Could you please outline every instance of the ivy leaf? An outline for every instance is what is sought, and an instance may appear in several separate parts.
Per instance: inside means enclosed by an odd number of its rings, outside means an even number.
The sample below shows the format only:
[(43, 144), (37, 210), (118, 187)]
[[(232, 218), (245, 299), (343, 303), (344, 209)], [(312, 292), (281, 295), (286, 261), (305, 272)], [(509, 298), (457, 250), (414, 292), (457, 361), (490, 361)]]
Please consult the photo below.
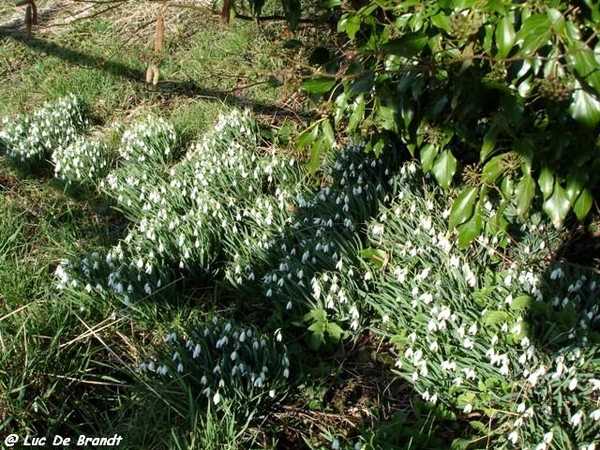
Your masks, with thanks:
[(452, 229), (468, 220), (472, 217), (474, 208), (478, 195), (478, 187), (466, 186), (461, 192), (454, 201), (450, 210), (449, 227)]
[(472, 241), (480, 235), (483, 228), (483, 217), (478, 206), (470, 219), (466, 222), (456, 227), (458, 232), (458, 243), (460, 248), (464, 248), (468, 246)]
[(493, 126), (485, 135), (483, 139), (483, 142), (480, 153), (480, 160), (483, 161), (492, 153), (495, 148), (498, 134), (498, 130)]
[(593, 203), (593, 197), (589, 189), (585, 188), (581, 193), (573, 205), (573, 210), (580, 221), (583, 221), (587, 215)]
[(570, 106), (570, 112), (573, 118), (581, 124), (590, 128), (595, 127), (600, 121), (600, 102), (586, 91), (582, 89), (577, 89), (573, 94), (573, 100)]
[(539, 48), (547, 43), (550, 39), (553, 33), (552, 24), (549, 17), (544, 14), (536, 14), (525, 19), (522, 28), (516, 33), (516, 40), (522, 42), (519, 54), (523, 56), (529, 56), (536, 52)]
[(301, 10), (301, 5), (300, 0), (282, 0), (282, 5), (284, 9), (284, 13), (287, 21), (291, 30), (295, 31), (298, 26), (300, 22)]
[(522, 218), (526, 214), (530, 207), (532, 201), (535, 194), (535, 183), (533, 179), (530, 174), (525, 174), (519, 182), (516, 187), (515, 191), (517, 207), (517, 212), (518, 216)]
[(568, 58), (569, 65), (585, 83), (591, 86), (600, 96), (600, 62), (597, 60), (593, 50), (584, 45), (574, 46), (569, 47), (570, 58)]
[(498, 58), (505, 58), (510, 53), (516, 38), (516, 34), (514, 29), (512, 17), (507, 14), (499, 20), (496, 30), (495, 39), (496, 37), (496, 43), (498, 50), (496, 56)]
[(554, 175), (552, 171), (547, 167), (543, 167), (541, 171), (538, 179), (538, 183), (542, 192), (545, 200), (552, 194), (554, 186)]
[(318, 77), (313, 79), (305, 81), (301, 86), (302, 89), (308, 92), (317, 94), (321, 94), (329, 92), (332, 89), (336, 82), (336, 80), (328, 77)]
[(438, 153), (437, 151), (437, 147), (429, 142), (420, 149), (420, 157), (423, 171), (430, 172), (433, 166), (434, 160)]
[(498, 177), (505, 171), (507, 167), (504, 162), (505, 154), (501, 154), (494, 157), (487, 162), (483, 168), (482, 173), (482, 181), (487, 184), (494, 184)]
[(361, 16), (354, 14), (351, 15), (345, 14), (338, 23), (337, 30), (339, 32), (345, 32), (351, 40), (354, 40), (356, 34), (359, 30), (361, 25)]
[(432, 170), (433, 173), (440, 185), (445, 189), (449, 189), (450, 186), (457, 167), (457, 161), (453, 154), (449, 150), (445, 150), (437, 157), (433, 165)]
[(427, 44), (428, 40), (428, 36), (421, 33), (408, 33), (399, 38), (389, 41), (381, 46), (381, 50), (384, 52), (402, 56), (408, 58), (412, 57), (419, 53)]
[(554, 226), (558, 229), (562, 224), (571, 207), (568, 196), (563, 188), (559, 184), (558, 182), (555, 182), (553, 193), (543, 204), (543, 209), (552, 221)]

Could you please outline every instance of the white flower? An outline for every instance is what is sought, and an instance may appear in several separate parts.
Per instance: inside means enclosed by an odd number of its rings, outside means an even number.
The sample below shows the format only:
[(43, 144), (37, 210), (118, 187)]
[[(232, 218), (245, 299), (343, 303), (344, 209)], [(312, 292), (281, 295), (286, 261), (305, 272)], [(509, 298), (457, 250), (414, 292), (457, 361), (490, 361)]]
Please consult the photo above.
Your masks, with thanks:
[(221, 399), (219, 392), (218, 391), (214, 394), (213, 398), (213, 402), (216, 406), (217, 405), (220, 403)]
[(464, 407), (463, 411), (466, 415), (467, 414), (471, 413), (473, 408), (472, 405), (473, 404), (468, 404)]
[(590, 413), (590, 418), (591, 418), (595, 421), (596, 421), (600, 420), (600, 409), (596, 409)]
[(569, 390), (572, 391), (576, 389), (578, 382), (577, 378), (572, 378), (569, 384)]
[(513, 446), (514, 444), (515, 446), (518, 441), (518, 432), (516, 431), (512, 431), (508, 436), (508, 440), (512, 442)]
[(332, 443), (332, 449), (335, 450), (339, 450), (340, 448), (340, 443), (338, 439), (336, 437)]
[(544, 435), (543, 439), (544, 443), (549, 444), (552, 442), (553, 436), (553, 432), (551, 431), (549, 432), (544, 434)]
[(581, 421), (582, 416), (582, 412), (578, 412), (572, 416), (570, 420), (573, 426), (574, 427), (578, 427)]
[(179, 363), (177, 368), (177, 372), (182, 373), (184, 371), (184, 367), (182, 363)]

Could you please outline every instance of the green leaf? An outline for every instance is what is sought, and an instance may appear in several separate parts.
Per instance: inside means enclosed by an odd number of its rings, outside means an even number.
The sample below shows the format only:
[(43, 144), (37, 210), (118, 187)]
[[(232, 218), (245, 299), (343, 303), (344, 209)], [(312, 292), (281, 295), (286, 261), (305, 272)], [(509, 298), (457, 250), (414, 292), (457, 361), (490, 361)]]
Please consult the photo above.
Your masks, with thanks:
[(473, 216), (466, 222), (456, 227), (458, 234), (458, 243), (460, 248), (465, 248), (475, 239), (480, 235), (483, 228), (483, 218), (479, 207), (477, 207), (474, 212)]
[(332, 146), (335, 142), (335, 136), (334, 131), (330, 122), (327, 118), (321, 122), (321, 128), (324, 139), (328, 146)]
[(482, 317), (484, 324), (488, 326), (492, 326), (504, 322), (506, 322), (509, 316), (508, 312), (502, 311), (487, 311)]
[(352, 110), (353, 110), (348, 122), (347, 129), (350, 132), (354, 131), (363, 118), (365, 108), (365, 104), (364, 97), (361, 93), (355, 100), (352, 105)]
[(408, 58), (413, 57), (425, 48), (429, 39), (427, 35), (420, 33), (408, 33), (399, 38), (389, 41), (381, 46), (381, 50), (384, 52), (402, 56)]
[(440, 185), (445, 189), (449, 189), (457, 167), (457, 161), (451, 151), (445, 150), (437, 157), (433, 165), (432, 170), (433, 173)]
[(553, 32), (552, 28), (552, 24), (548, 16), (544, 14), (536, 14), (525, 19), (522, 28), (516, 33), (516, 41), (522, 41), (520, 49), (518, 53), (523, 56), (529, 56), (536, 52), (540, 47), (547, 44), (551, 37)]
[(344, 333), (343, 329), (338, 325), (337, 324), (332, 322), (328, 322), (325, 329), (328, 334), (334, 342), (338, 342), (341, 340), (342, 336)]
[(573, 99), (570, 106), (570, 113), (573, 118), (584, 126), (591, 128), (595, 127), (600, 121), (600, 102), (586, 91), (582, 89), (576, 89), (573, 95)]
[(571, 207), (568, 197), (565, 191), (557, 181), (554, 186), (553, 194), (543, 203), (543, 209), (552, 221), (555, 228), (560, 228)]
[(554, 175), (552, 171), (547, 167), (542, 167), (538, 180), (538, 183), (542, 192), (545, 200), (553, 193), (554, 183)]
[(515, 42), (516, 36), (513, 24), (513, 19), (508, 13), (498, 21), (495, 35), (497, 48), (496, 58), (504, 58), (508, 56)]
[(482, 181), (489, 185), (494, 184), (498, 178), (507, 168), (507, 167), (504, 161), (505, 157), (505, 153), (494, 157), (487, 162), (484, 167), (482, 171)]
[(578, 76), (588, 85), (595, 90), (597, 95), (600, 95), (600, 62), (595, 54), (593, 50), (582, 44), (576, 46), (574, 45), (569, 48), (569, 56), (568, 60), (570, 68), (575, 71)]
[(480, 160), (482, 161), (486, 160), (489, 155), (494, 151), (496, 144), (498, 134), (498, 130), (493, 126), (485, 135), (483, 139), (483, 142), (480, 153)]
[(520, 310), (529, 308), (530, 304), (534, 301), (533, 300), (530, 296), (526, 295), (522, 295), (513, 299), (508, 307), (512, 310)]
[(306, 81), (301, 84), (301, 88), (306, 91), (311, 93), (320, 94), (326, 93), (330, 91), (334, 86), (337, 80), (327, 77), (318, 77)]
[(310, 173), (314, 175), (321, 164), (321, 157), (322, 151), (324, 147), (325, 142), (322, 138), (313, 142), (311, 147), (311, 151), (310, 158), (308, 164), (308, 169)]
[(522, 218), (526, 214), (530, 207), (532, 201), (535, 194), (535, 183), (533, 179), (530, 174), (525, 174), (519, 182), (516, 187), (515, 192), (517, 207), (517, 212), (518, 216)]
[(478, 195), (479, 191), (477, 187), (467, 186), (460, 193), (454, 201), (450, 210), (449, 223), (450, 230), (452, 229), (468, 220), (472, 217), (474, 208)]
[(433, 166), (434, 160), (438, 153), (437, 150), (437, 146), (430, 143), (425, 144), (420, 150), (420, 158), (422, 166), (423, 171), (430, 172)]
[(456, 438), (452, 440), (451, 445), (451, 450), (466, 450), (470, 447), (471, 443), (471, 441), (467, 439), (463, 438)]
[(318, 126), (315, 124), (306, 129), (299, 134), (297, 141), (297, 149), (301, 149), (313, 143), (316, 139), (318, 135)]
[(356, 34), (359, 30), (361, 25), (361, 17), (357, 15), (353, 14), (348, 14), (343, 16), (338, 23), (337, 31), (341, 33), (341, 32), (345, 32), (351, 40), (354, 40)]
[(284, 13), (289, 26), (292, 31), (296, 30), (300, 22), (301, 12), (301, 4), (300, 0), (282, 0), (282, 5), (284, 9)]
[(573, 205), (573, 210), (580, 221), (583, 221), (586, 217), (593, 204), (593, 197), (589, 189), (585, 188), (580, 194), (577, 199)]

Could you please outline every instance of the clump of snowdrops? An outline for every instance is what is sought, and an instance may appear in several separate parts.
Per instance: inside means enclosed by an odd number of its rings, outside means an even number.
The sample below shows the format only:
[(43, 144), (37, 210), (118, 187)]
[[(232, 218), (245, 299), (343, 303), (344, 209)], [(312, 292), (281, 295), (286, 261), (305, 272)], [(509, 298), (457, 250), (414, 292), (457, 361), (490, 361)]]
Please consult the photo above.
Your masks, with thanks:
[(0, 142), (5, 149), (8, 156), (14, 164), (26, 170), (38, 170), (47, 166), (53, 152), (69, 146), (89, 125), (82, 102), (74, 94), (70, 94), (53, 102), (49, 102), (42, 108), (30, 114), (21, 115), (13, 119), (3, 118), (3, 126), (0, 132)]
[[(469, 418), (482, 440), (495, 448), (576, 448), (593, 449), (600, 432), (600, 308), (597, 301), (600, 291), (600, 278), (592, 272), (576, 269), (563, 262), (547, 264), (558, 235), (544, 222), (533, 220), (531, 225), (521, 227), (519, 240), (505, 246), (505, 236), (491, 233), (481, 237), (467, 249), (459, 249), (456, 235), (447, 231), (446, 219), (449, 213), (429, 181), (415, 164), (403, 166), (397, 179), (398, 192), (389, 206), (382, 207), (377, 218), (369, 224), (369, 242), (378, 261), (368, 269), (370, 289), (365, 301), (378, 313), (377, 328), (379, 333), (394, 344), (397, 350), (394, 371), (413, 385), (426, 402)], [(494, 212), (494, 206), (489, 202), (485, 207), (491, 217)]]

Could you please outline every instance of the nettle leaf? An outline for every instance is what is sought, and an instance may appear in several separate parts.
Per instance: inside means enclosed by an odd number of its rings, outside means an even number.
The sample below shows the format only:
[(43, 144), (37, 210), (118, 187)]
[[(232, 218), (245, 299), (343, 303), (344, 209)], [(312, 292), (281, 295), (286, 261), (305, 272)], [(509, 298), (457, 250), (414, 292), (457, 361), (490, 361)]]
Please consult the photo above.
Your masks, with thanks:
[(433, 173), (440, 185), (445, 189), (449, 189), (453, 178), (457, 168), (457, 161), (451, 151), (445, 150), (437, 157), (433, 165), (432, 170)]
[(577, 199), (573, 205), (573, 210), (580, 221), (583, 221), (586, 217), (593, 204), (593, 197), (591, 191), (586, 187), (580, 194)]
[(328, 322), (325, 328), (326, 331), (330, 337), (334, 342), (339, 342), (341, 339), (344, 333), (343, 329), (338, 325), (337, 324), (332, 322)]
[(488, 311), (483, 315), (482, 319), (485, 325), (492, 326), (497, 324), (506, 322), (509, 317), (508, 313), (504, 311)]
[(573, 100), (570, 106), (570, 112), (572, 117), (581, 124), (590, 128), (595, 127), (600, 121), (600, 102), (589, 93), (582, 89), (577, 89), (573, 94)]
[(516, 35), (513, 24), (513, 19), (509, 13), (499, 20), (495, 33), (496, 43), (498, 50), (496, 54), (496, 58), (505, 58), (510, 52), (516, 40)]
[(454, 201), (450, 212), (449, 223), (449, 227), (452, 229), (468, 220), (472, 217), (475, 204), (477, 200), (479, 191), (477, 187), (467, 186), (461, 192)]
[(337, 80), (327, 77), (318, 77), (313, 79), (303, 82), (301, 86), (302, 89), (308, 92), (317, 94), (321, 94), (329, 92), (334, 86)]
[(427, 44), (429, 38), (427, 35), (420, 33), (407, 33), (401, 37), (387, 42), (380, 47), (383, 52), (398, 55), (409, 58), (414, 56), (423, 50)]
[(479, 204), (475, 209), (474, 213), (470, 219), (466, 222), (456, 227), (458, 234), (458, 243), (460, 248), (465, 248), (475, 239), (480, 235), (483, 228), (483, 218)]
[(517, 310), (528, 309), (533, 301), (533, 300), (530, 296), (526, 295), (522, 295), (513, 299), (508, 307), (512, 310)]
[(571, 207), (568, 196), (565, 191), (557, 181), (554, 186), (553, 194), (543, 203), (543, 209), (552, 221), (555, 228), (560, 228)]

